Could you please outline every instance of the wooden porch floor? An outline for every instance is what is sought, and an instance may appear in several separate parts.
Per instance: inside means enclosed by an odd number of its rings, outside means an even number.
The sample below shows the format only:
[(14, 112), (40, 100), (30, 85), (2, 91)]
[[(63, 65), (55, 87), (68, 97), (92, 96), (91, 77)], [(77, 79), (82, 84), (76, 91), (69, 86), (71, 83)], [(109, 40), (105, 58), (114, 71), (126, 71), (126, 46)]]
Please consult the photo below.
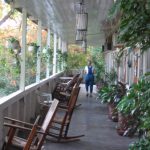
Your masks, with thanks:
[(74, 115), (73, 113), (72, 123), (70, 127), (69, 133), (71, 136), (80, 134), (84, 134), (86, 135), (80, 139), (82, 140), (78, 141), (65, 143), (55, 143), (48, 140), (45, 142), (44, 147), (45, 150), (127, 150), (128, 148), (129, 143), (130, 143), (136, 139), (132, 138), (124, 137), (118, 135), (115, 128), (117, 124), (108, 119), (107, 113), (108, 113), (106, 105), (100, 103), (100, 101), (96, 100), (96, 92), (94, 92), (93, 97), (86, 97), (86, 95), (84, 85), (81, 85), (81, 88), (78, 100), (79, 101), (77, 102), (82, 104), (79, 108), (75, 110)]

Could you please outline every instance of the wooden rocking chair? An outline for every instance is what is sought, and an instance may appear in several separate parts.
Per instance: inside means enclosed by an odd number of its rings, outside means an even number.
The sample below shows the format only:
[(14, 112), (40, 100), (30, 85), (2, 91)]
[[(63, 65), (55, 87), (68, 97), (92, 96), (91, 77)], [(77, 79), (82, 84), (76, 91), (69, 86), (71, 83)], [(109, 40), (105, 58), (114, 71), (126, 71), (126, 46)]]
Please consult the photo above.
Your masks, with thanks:
[[(73, 93), (64, 92), (60, 92), (60, 94), (65, 96), (69, 98), (70, 98), (70, 99), (67, 99), (69, 100), (62, 103), (60, 103), (60, 105), (64, 105), (68, 106), (71, 99), (71, 98), (71, 96)], [(82, 77), (81, 79), (80, 77), (75, 85), (76, 88), (79, 87), (82, 81)], [(73, 106), (76, 107), (76, 108), (82, 105), (80, 104)], [(73, 91), (72, 90), (72, 92), (73, 92)], [(78, 91), (78, 93), (79, 93), (79, 92)]]
[[(48, 135), (52, 137), (56, 138), (55, 142), (67, 142), (71, 141), (80, 140), (79, 138), (84, 136), (85, 135), (72, 136), (68, 136), (68, 132), (70, 124), (72, 117), (73, 112), (77, 101), (78, 95), (80, 90), (79, 83), (75, 85), (71, 93), (70, 100), (68, 101), (68, 105), (59, 105), (58, 109), (57, 110), (55, 118), (54, 118), (52, 126), (50, 127)], [(45, 106), (47, 105), (48, 108), (48, 105), (46, 104), (42, 104)], [(81, 82), (81, 79), (80, 80)]]
[(52, 94), (52, 98), (54, 99), (54, 98), (58, 99), (58, 100), (63, 102), (68, 100), (68, 97), (65, 96), (61, 94), (61, 92), (65, 92), (66, 93), (71, 94), (72, 89), (77, 82), (79, 78), (80, 74), (77, 74), (73, 77), (74, 78), (66, 83), (60, 83), (56, 84), (56, 86)]
[[(5, 144), (4, 142), (2, 150), (9, 150), (11, 145), (14, 145), (18, 147), (21, 146), (23, 150), (29, 150), (30, 147), (34, 138), (36, 135), (37, 128), (38, 126), (38, 122), (40, 118), (40, 117), (39, 115), (34, 123), (30, 133), (27, 139), (28, 140), (23, 139), (19, 137), (15, 136), (15, 133), (17, 129), (22, 130), (28, 131), (31, 129), (26, 127), (20, 126), (15, 124), (4, 123), (4, 127), (5, 126), (11, 127), (10, 128), (7, 135), (5, 139)], [(12, 122), (13, 123), (17, 122), (16, 121), (16, 120), (5, 117), (5, 119), (11, 120)], [(19, 121), (17, 121), (18, 123), (23, 124), (21, 123), (25, 124), (23, 122)], [(30, 125), (32, 124), (25, 123), (26, 125)]]
[[(54, 118), (58, 105), (58, 103), (59, 101), (55, 99), (52, 103), (48, 110), (47, 114), (46, 115), (43, 123), (41, 127), (36, 125), (39, 119), (39, 116), (36, 120), (33, 126), (33, 124), (32, 124), (20, 121), (6, 117), (4, 118), (7, 120), (12, 121), (13, 124), (5, 123), (3, 124), (6, 126), (10, 127), (10, 128), (6, 137), (7, 141), (6, 139), (2, 150), (10, 150), (10, 146), (12, 145), (22, 149), (25, 150), (41, 150), (42, 146), (47, 134), (49, 129), (52, 124), (52, 122)], [(22, 138), (17, 137), (19, 136), (15, 136), (15, 133), (17, 129), (26, 130), (31, 131), (27, 140), (26, 140)], [(29, 126), (29, 128), (27, 127), (22, 127), (18, 125), (17, 125), (13, 123), (18, 123), (24, 125)], [(38, 128), (39, 130), (36, 129)]]
[[(68, 137), (68, 133), (70, 124), (74, 110), (78, 96), (80, 89), (80, 87), (75, 87), (74, 86), (73, 91), (71, 95), (71, 98), (70, 98), (68, 106), (59, 106), (59, 108), (57, 112), (56, 116), (53, 121), (54, 122), (52, 127), (50, 128), (49, 133), (50, 136), (56, 138), (56, 142), (66, 142), (80, 140), (79, 138), (84, 136), (85, 135), (69, 136)], [(61, 112), (59, 113), (58, 111), (60, 110)]]
[(76, 74), (72, 79), (65, 83), (61, 83), (59, 82), (57, 83), (55, 88), (53, 92), (54, 93), (50, 93), (42, 92), (38, 90), (37, 89), (36, 93), (38, 96), (38, 101), (40, 104), (43, 103), (51, 104), (53, 98), (54, 100), (55, 98), (59, 100), (59, 101), (63, 103), (68, 101), (68, 100), (70, 97), (72, 89), (76, 82), (77, 82), (80, 75), (81, 74)]

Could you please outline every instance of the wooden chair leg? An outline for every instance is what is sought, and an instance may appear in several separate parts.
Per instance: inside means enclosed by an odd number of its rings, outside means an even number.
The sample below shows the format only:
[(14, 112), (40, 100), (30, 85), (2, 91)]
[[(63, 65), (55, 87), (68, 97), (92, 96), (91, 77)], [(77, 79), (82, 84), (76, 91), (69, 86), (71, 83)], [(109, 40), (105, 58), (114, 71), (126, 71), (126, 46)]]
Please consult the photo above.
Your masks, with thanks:
[(7, 136), (8, 138), (8, 140), (5, 146), (4, 150), (9, 150), (9, 148), (11, 144), (11, 142), (15, 134), (16, 130), (16, 128), (10, 128), (10, 129)]
[(6, 148), (6, 144), (5, 141), (2, 147), (2, 150), (5, 150)]

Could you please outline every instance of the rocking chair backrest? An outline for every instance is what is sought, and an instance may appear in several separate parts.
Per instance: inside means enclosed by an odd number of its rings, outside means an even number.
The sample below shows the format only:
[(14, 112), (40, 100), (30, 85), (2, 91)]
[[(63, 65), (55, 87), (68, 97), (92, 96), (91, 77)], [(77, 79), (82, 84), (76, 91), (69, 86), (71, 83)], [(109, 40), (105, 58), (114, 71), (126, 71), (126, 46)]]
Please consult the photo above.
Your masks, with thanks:
[(80, 87), (75, 87), (73, 90), (73, 95), (72, 95), (70, 100), (69, 101), (69, 106), (68, 104), (69, 108), (68, 110), (69, 114), (72, 110), (73, 111), (74, 108), (77, 100), (80, 89)]
[(74, 75), (72, 80), (69, 82), (68, 81), (68, 85), (66, 87), (66, 92), (68, 90), (72, 90), (73, 86), (75, 85), (77, 81), (79, 76), (81, 75), (79, 74), (75, 74), (77, 75)]
[[(52, 104), (49, 109), (47, 113), (43, 123), (41, 127), (41, 129), (37, 136), (38, 140), (37, 138), (38, 141), (37, 146), (39, 150), (42, 146), (46, 136), (48, 132), (49, 128), (51, 125), (55, 115), (58, 105), (59, 101), (55, 99), (54, 100), (52, 103)], [(41, 131), (42, 133), (43, 134), (40, 133)]]
[(71, 109), (75, 106), (78, 96), (80, 89), (80, 87), (79, 86), (82, 80), (82, 78), (79, 78), (77, 82), (73, 88), (73, 90), (72, 90), (70, 98), (68, 102), (69, 109)]
[(28, 137), (27, 142), (23, 149), (24, 150), (30, 150), (30, 147), (33, 141), (33, 140), (36, 136), (36, 132), (38, 127), (38, 124), (40, 117), (39, 115), (36, 119), (36, 121), (35, 121), (31, 131)]

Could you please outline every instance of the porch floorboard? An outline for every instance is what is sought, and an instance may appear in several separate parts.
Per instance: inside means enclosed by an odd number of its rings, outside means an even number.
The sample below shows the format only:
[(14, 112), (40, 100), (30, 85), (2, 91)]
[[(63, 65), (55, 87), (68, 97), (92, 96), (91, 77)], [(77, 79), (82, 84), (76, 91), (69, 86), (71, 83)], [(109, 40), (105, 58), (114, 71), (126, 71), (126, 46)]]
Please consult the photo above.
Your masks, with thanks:
[(78, 103), (81, 103), (82, 105), (74, 111), (74, 112), (70, 128), (69, 133), (71, 136), (80, 134), (84, 134), (86, 135), (80, 139), (82, 140), (78, 141), (65, 143), (56, 143), (52, 142), (49, 140), (46, 141), (44, 145), (45, 150), (128, 150), (128, 145), (133, 141), (135, 141), (135, 138), (123, 137), (118, 135), (116, 131), (116, 127), (117, 123), (115, 123), (108, 119), (108, 113), (106, 105), (100, 103), (100, 101), (96, 100), (96, 91), (94, 86), (94, 92), (93, 97), (86, 97), (86, 94), (85, 89), (83, 84), (82, 83), (80, 93), (78, 99)]

